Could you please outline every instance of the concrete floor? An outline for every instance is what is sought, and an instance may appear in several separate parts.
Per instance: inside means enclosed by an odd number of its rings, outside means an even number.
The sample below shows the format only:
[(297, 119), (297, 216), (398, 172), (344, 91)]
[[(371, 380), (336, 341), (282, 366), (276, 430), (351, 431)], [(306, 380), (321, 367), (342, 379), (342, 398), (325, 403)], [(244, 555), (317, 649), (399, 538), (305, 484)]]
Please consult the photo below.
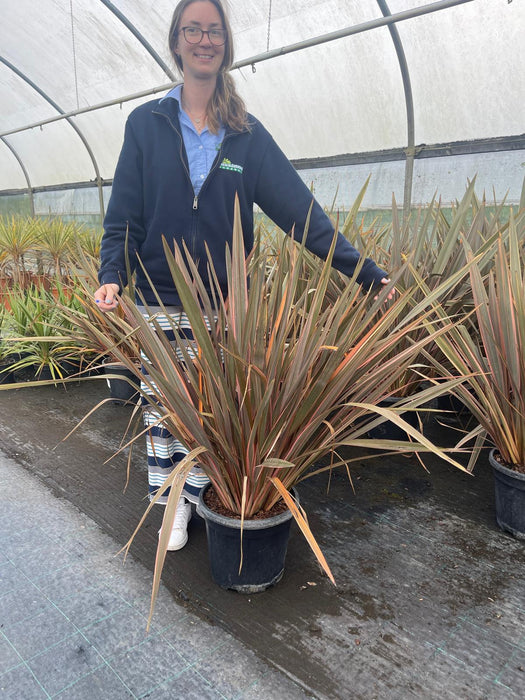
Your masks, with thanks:
[[(359, 462), (352, 470), (355, 495), (341, 471), (333, 476), (328, 494), (326, 477), (316, 477), (301, 484), (300, 495), (312, 528), (336, 578), (336, 588), (323, 575), (298, 530), (293, 529), (283, 580), (274, 588), (258, 595), (244, 596), (218, 588), (209, 577), (204, 523), (195, 515), (190, 524), (190, 542), (181, 552), (169, 554), (162, 581), (175, 610), (183, 609), (203, 626), (203, 639), (210, 628), (228, 635), (252, 661), (231, 668), (231, 653), (211, 657), (206, 680), (213, 688), (213, 678), (237, 677), (237, 685), (219, 687), (220, 697), (247, 697), (248, 689), (238, 681), (251, 666), (261, 663), (274, 674), (267, 686), (259, 685), (256, 697), (264, 699), (306, 697), (325, 699), (440, 698), (525, 698), (525, 627), (524, 544), (499, 530), (494, 520), (492, 473), (483, 462), (471, 477), (433, 458), (426, 459), (427, 473), (414, 457), (376, 458)], [(91, 381), (80, 386), (27, 388), (0, 392), (0, 446), (6, 457), (25, 469), (58, 498), (71, 504), (113, 542), (115, 553), (129, 537), (143, 512), (146, 476), (142, 446), (132, 454), (129, 487), (125, 490), (127, 459), (124, 454), (105, 464), (118, 447), (132, 409), (105, 403), (65, 443), (61, 439), (107, 394), (104, 381)], [(131, 564), (152, 571), (161, 512), (153, 513), (134, 541)], [(452, 444), (453, 431), (433, 421), (426, 428), (437, 443)], [(141, 616), (148, 615), (147, 598), (143, 598)], [(128, 576), (126, 563), (121, 576)]]

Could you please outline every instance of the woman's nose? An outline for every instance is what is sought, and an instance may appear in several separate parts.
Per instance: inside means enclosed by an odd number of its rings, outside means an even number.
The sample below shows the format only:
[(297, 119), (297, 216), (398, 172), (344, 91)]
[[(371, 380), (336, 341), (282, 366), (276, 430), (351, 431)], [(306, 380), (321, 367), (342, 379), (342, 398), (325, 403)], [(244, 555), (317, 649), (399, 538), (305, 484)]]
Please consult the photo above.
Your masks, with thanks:
[(210, 37), (209, 35), (209, 31), (204, 31), (203, 29), (201, 39), (199, 42), (200, 45), (205, 44), (206, 46), (211, 45)]

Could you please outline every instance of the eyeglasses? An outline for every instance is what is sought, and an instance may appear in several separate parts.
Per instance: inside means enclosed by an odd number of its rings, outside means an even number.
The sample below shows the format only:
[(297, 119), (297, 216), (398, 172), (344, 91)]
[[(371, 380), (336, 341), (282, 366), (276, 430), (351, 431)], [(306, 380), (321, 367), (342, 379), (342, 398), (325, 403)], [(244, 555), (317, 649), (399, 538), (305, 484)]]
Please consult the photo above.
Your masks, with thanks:
[(184, 35), (186, 41), (191, 44), (196, 44), (200, 43), (204, 35), (207, 33), (210, 43), (216, 46), (221, 46), (225, 44), (227, 35), (225, 29), (219, 29), (203, 30), (198, 27), (188, 26), (189, 27), (184, 27), (180, 30)]

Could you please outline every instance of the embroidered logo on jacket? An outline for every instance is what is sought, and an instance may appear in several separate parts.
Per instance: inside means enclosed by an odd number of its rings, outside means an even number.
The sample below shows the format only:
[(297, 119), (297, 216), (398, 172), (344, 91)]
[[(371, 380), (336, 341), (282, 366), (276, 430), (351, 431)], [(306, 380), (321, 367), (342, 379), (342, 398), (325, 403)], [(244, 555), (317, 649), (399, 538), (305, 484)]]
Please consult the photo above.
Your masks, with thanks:
[(223, 158), (223, 160), (220, 166), (220, 170), (221, 169), (237, 172), (242, 174), (243, 170), (243, 166), (234, 164), (227, 158)]

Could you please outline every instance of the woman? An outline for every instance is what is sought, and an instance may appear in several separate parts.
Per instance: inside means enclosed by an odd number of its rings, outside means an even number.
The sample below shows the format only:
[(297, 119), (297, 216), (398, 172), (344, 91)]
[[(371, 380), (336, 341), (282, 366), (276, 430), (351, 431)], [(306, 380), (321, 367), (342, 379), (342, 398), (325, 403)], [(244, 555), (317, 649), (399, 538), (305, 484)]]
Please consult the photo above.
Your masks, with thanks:
[[(151, 310), (155, 311), (157, 300), (148, 282), (148, 276), (170, 315), (175, 317), (184, 332), (188, 326), (163, 253), (162, 238), (186, 245), (206, 281), (207, 248), (211, 253), (220, 282), (226, 283), (225, 251), (232, 238), (235, 194), (239, 197), (246, 252), (253, 247), (253, 206), (255, 202), (282, 229), (301, 239), (313, 196), (262, 124), (248, 114), (228, 72), (234, 60), (231, 28), (220, 0), (181, 0), (174, 11), (169, 36), (169, 48), (185, 80), (164, 97), (141, 105), (130, 114), (126, 126), (124, 141), (114, 178), (112, 192), (104, 224), (99, 279), (101, 285), (95, 293), (95, 300), (101, 310), (110, 311), (116, 307), (118, 290), (126, 283), (125, 237), (132, 268), (139, 255), (141, 262), (136, 271), (136, 285)], [(186, 453), (185, 447), (157, 423), (158, 416), (149, 407), (145, 412), (146, 426), (150, 426), (148, 441), (148, 465), (150, 496), (157, 491), (174, 466)], [(177, 511), (168, 549), (181, 549), (187, 541), (187, 526), (192, 514), (189, 501), (197, 502), (199, 490), (208, 480), (197, 468), (188, 478)], [(322, 258), (326, 257), (333, 239), (334, 229), (319, 204), (314, 201), (306, 241), (307, 247)], [(361, 255), (339, 234), (333, 259), (333, 266), (349, 276), (354, 272)], [(371, 259), (365, 259), (357, 281), (366, 289), (387, 284), (387, 276)]]

